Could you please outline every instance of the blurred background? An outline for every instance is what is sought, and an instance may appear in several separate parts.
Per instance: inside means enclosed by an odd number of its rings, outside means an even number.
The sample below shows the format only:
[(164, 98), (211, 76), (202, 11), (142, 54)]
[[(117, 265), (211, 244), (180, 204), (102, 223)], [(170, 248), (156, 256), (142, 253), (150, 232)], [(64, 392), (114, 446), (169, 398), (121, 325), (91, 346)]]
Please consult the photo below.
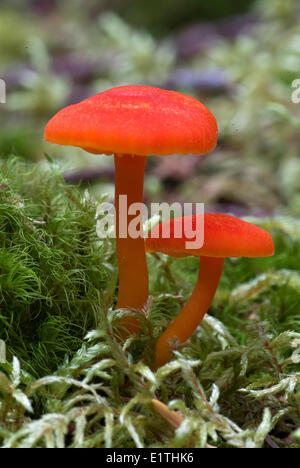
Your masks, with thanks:
[(43, 130), (46, 122), (60, 108), (112, 87), (125, 84), (146, 84), (180, 91), (200, 99), (216, 116), (220, 129), (219, 143), (214, 153), (203, 157), (192, 156), (148, 157), (145, 200), (205, 202), (208, 210), (218, 210), (239, 215), (300, 214), (300, 163), (299, 152), (300, 105), (292, 102), (292, 82), (300, 77), (300, 4), (298, 0), (250, 0), (201, 2), (197, 0), (77, 0), (68, 1), (48, 0), (2, 0), (0, 16), (0, 77), (7, 83), (7, 103), (0, 105), (0, 158), (7, 158), (17, 155), (36, 164), (47, 165), (46, 152), (61, 165), (66, 181), (90, 188), (95, 198), (104, 192), (112, 198), (114, 186), (113, 158), (93, 156), (75, 148), (52, 146), (43, 142)]

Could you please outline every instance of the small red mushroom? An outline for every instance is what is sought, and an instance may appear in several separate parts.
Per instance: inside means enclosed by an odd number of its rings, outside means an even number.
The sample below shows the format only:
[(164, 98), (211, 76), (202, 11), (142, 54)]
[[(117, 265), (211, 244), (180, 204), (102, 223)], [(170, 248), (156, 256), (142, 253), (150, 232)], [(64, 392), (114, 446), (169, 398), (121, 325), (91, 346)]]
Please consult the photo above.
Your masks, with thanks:
[[(155, 369), (169, 361), (172, 354), (172, 350), (183, 343), (189, 338), (200, 323), (210, 306), (216, 291), (222, 272), (225, 257), (263, 257), (272, 256), (274, 252), (273, 240), (268, 232), (252, 224), (229, 215), (211, 213), (203, 215), (191, 215), (190, 217), (178, 218), (160, 224), (154, 227), (146, 240), (146, 248), (148, 252), (161, 252), (174, 257), (181, 257), (192, 256), (201, 257), (197, 283), (189, 300), (158, 340), (156, 347), (156, 356)], [(195, 239), (195, 228), (202, 224), (195, 218), (198, 216), (204, 216), (204, 245), (198, 249), (186, 249), (186, 243), (191, 241), (193, 234)], [(179, 226), (183, 235), (179, 238), (175, 237), (179, 231)], [(162, 236), (164, 232), (170, 232), (170, 236), (166, 238)], [(166, 230), (166, 223), (170, 231)]]
[[(128, 226), (135, 217), (119, 211), (119, 195), (127, 195), (127, 206), (143, 202), (143, 179), (147, 155), (202, 154), (212, 151), (216, 145), (218, 132), (216, 120), (209, 110), (196, 99), (177, 92), (164, 90), (152, 87), (131, 85), (114, 88), (91, 97), (77, 104), (66, 107), (57, 113), (48, 123), (45, 130), (45, 140), (55, 144), (78, 146), (91, 153), (115, 155), (116, 246), (119, 269), (119, 287), (117, 308), (143, 309), (148, 299), (148, 275), (146, 261), (144, 239), (142, 235), (135, 238), (130, 237), (128, 231), (124, 238), (119, 235), (119, 224)], [(138, 328), (137, 321), (129, 319), (127, 323), (135, 332)]]

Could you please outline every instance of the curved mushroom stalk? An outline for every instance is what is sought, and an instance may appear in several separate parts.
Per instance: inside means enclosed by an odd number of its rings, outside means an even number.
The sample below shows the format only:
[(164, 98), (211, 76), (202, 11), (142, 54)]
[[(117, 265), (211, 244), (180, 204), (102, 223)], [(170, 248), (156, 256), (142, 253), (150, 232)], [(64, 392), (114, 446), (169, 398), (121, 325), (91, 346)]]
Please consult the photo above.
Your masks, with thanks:
[[(148, 275), (145, 251), (145, 243), (142, 231), (142, 213), (141, 216), (141, 225), (137, 227), (137, 231), (141, 231), (138, 237), (134, 238), (129, 234), (130, 223), (140, 214), (128, 215), (128, 208), (135, 203), (143, 203), (143, 196), (144, 174), (146, 160), (146, 156), (122, 155), (115, 155), (115, 194), (116, 216), (116, 246), (119, 270), (119, 287), (117, 308), (143, 309), (148, 299)], [(129, 332), (136, 332), (139, 328), (138, 320), (131, 318), (121, 320), (123, 325)], [(127, 196), (127, 206), (120, 206), (120, 196)]]
[(156, 356), (155, 367), (156, 369), (168, 362), (172, 356), (172, 350), (185, 342), (192, 334), (199, 325), (210, 306), (215, 294), (223, 270), (224, 258), (201, 257), (197, 282), (193, 292), (186, 304), (158, 340), (156, 347)]

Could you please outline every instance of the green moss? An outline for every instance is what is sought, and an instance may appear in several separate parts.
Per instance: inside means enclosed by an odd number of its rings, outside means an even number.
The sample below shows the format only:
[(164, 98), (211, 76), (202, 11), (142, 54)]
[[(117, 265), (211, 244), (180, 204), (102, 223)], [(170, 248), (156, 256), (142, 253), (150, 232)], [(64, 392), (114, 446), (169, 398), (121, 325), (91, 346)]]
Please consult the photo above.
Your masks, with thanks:
[[(270, 442), (281, 447), (297, 446), (297, 430), (300, 424), (299, 397), (299, 365), (300, 327), (299, 314), (300, 280), (299, 263), (300, 239), (297, 221), (290, 218), (273, 218), (253, 221), (269, 229), (275, 239), (276, 255), (269, 259), (227, 259), (221, 283), (212, 306), (201, 327), (185, 345), (173, 361), (155, 373), (151, 371), (156, 339), (188, 297), (196, 280), (198, 261), (192, 258), (172, 259), (162, 255), (148, 255), (152, 299), (140, 333), (132, 337), (122, 346), (118, 338), (117, 319), (122, 312), (113, 310), (116, 282), (114, 246), (108, 242), (101, 243), (95, 233), (96, 204), (87, 193), (65, 185), (55, 165), (34, 167), (17, 159), (1, 164), (0, 205), (0, 283), (1, 293), (0, 316), (0, 339), (6, 343), (7, 361), (0, 365), (0, 441), (4, 447), (64, 446), (73, 447), (205, 447), (207, 443), (219, 447), (268, 447)], [(175, 431), (155, 413), (150, 398), (156, 398), (183, 414), (186, 422)]]
[(54, 171), (34, 169), (16, 161), (1, 165), (0, 199), (0, 289), (1, 293), (0, 314), (0, 338), (6, 342), (9, 356), (17, 354), (34, 375), (42, 375), (54, 370), (67, 352), (72, 353), (79, 347), (86, 332), (98, 324), (101, 303), (108, 279), (111, 274), (111, 265), (106, 264), (112, 254), (97, 239), (95, 229), (95, 204), (87, 202), (78, 190), (66, 186), (59, 175)]

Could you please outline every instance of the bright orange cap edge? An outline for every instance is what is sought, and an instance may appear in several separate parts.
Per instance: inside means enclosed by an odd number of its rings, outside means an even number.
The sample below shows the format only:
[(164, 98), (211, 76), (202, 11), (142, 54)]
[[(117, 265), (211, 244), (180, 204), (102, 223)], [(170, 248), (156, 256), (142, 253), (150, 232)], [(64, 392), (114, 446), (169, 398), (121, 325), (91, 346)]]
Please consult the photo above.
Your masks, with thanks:
[(93, 153), (149, 155), (154, 154), (158, 155), (183, 154), (204, 154), (213, 150), (217, 142), (218, 131), (216, 119), (210, 111), (199, 101), (191, 97), (178, 92), (151, 87), (130, 85), (114, 88), (91, 97), (77, 104), (66, 107), (57, 113), (47, 124), (44, 135), (46, 141), (62, 145), (70, 145), (80, 147)]
[[(146, 247), (147, 251), (161, 252), (176, 257), (195, 256), (222, 257), (265, 257), (274, 255), (274, 244), (270, 234), (265, 230), (247, 222), (230, 215), (208, 213), (203, 215), (193, 215), (175, 219), (155, 226), (149, 234), (146, 240)], [(204, 219), (204, 245), (199, 249), (186, 249), (186, 242), (190, 242), (195, 235), (196, 230), (201, 228)], [(170, 228), (170, 238), (163, 238), (163, 237)], [(179, 235), (182, 228), (183, 236), (179, 238), (174, 237)]]

